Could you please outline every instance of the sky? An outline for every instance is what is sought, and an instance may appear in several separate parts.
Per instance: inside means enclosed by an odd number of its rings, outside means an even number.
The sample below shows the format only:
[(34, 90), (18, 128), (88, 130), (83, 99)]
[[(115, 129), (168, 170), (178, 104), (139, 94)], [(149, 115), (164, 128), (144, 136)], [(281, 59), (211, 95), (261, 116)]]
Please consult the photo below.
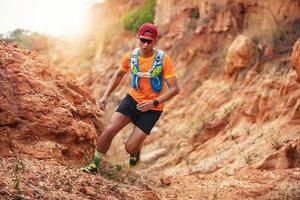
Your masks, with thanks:
[(86, 28), (88, 19), (88, 11), (92, 4), (97, 3), (103, 2), (105, 0), (0, 0), (0, 34), (6, 33), (14, 30), (18, 28), (29, 30), (34, 32), (36, 31), (38, 32), (55, 36), (63, 36), (83, 33)]

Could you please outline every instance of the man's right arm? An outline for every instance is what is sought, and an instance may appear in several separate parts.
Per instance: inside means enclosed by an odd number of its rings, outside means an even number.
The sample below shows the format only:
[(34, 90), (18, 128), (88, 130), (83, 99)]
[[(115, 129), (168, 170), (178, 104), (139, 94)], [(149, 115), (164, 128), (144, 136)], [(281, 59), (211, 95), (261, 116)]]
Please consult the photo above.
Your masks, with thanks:
[(108, 98), (110, 95), (119, 84), (122, 79), (126, 73), (126, 72), (119, 68), (115, 73), (108, 86), (103, 96), (100, 100), (99, 103), (100, 109), (104, 110), (106, 106), (108, 99)]

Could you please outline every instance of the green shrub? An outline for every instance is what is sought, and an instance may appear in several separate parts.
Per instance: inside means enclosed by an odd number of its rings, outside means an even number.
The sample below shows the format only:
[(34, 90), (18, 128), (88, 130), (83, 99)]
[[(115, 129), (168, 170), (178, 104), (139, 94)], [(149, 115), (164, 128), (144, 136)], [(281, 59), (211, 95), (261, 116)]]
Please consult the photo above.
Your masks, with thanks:
[(141, 24), (148, 22), (154, 23), (155, 10), (156, 0), (145, 0), (143, 4), (138, 8), (134, 10), (130, 11), (127, 12), (122, 18), (123, 28), (128, 31), (133, 31), (137, 32)]
[(15, 29), (15, 30), (9, 33), (8, 35), (8, 39), (13, 41), (19, 45), (24, 46), (22, 47), (29, 48), (30, 46), (29, 35), (31, 34), (30, 31), (21, 29)]
[(46, 35), (38, 33), (39, 32), (32, 32), (28, 30), (20, 29), (16, 29), (13, 31), (9, 32), (4, 35), (0, 35), (0, 39), (5, 39), (13, 42), (25, 48), (38, 51), (38, 50), (42, 50), (47, 48), (48, 46), (48, 38)]

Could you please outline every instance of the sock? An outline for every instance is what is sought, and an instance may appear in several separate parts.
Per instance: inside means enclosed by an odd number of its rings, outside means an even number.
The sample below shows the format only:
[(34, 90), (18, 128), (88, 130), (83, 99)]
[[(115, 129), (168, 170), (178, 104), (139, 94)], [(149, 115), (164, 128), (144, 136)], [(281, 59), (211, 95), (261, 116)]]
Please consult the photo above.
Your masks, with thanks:
[(99, 152), (96, 150), (94, 156), (92, 163), (94, 163), (97, 167), (98, 168), (99, 168), (100, 162), (103, 156), (103, 153)]
[(132, 157), (138, 157), (140, 153), (139, 151), (138, 153), (135, 153), (129, 155)]

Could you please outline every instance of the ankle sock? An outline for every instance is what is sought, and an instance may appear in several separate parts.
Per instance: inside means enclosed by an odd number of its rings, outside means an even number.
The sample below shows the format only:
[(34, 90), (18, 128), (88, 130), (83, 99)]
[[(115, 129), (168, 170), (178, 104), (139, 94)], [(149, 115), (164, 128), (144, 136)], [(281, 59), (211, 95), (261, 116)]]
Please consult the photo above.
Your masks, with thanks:
[(103, 153), (99, 152), (96, 150), (94, 156), (92, 163), (94, 163), (97, 167), (98, 168), (99, 168), (100, 162), (103, 156)]
[(138, 153), (135, 153), (129, 155), (132, 157), (139, 157), (140, 153), (139, 151)]

